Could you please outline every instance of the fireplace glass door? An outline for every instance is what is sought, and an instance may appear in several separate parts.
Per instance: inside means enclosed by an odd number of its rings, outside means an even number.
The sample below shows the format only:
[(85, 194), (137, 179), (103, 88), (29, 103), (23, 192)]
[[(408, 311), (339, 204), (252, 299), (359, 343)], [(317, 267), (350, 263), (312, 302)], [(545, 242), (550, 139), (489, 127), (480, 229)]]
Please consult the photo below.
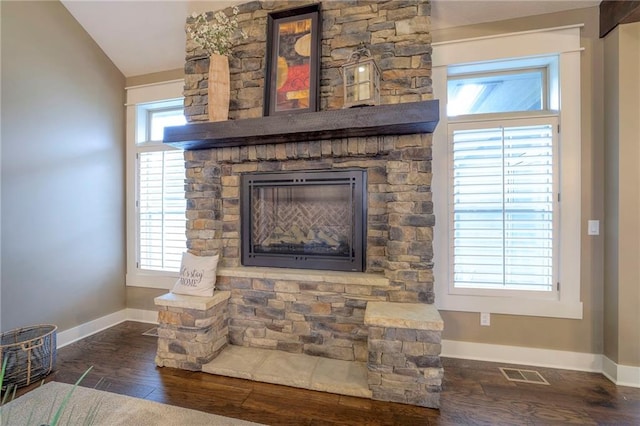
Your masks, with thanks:
[(358, 271), (362, 271), (364, 266), (364, 244), (366, 221), (366, 171), (350, 169), (338, 171), (313, 171), (307, 172), (246, 174), (242, 176), (242, 259), (244, 265)]

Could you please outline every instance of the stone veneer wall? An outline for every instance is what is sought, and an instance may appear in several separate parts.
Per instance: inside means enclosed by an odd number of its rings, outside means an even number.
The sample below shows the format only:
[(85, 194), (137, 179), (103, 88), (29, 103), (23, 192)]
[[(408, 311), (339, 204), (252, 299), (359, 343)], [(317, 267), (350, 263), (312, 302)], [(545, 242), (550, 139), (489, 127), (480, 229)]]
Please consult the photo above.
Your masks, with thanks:
[(434, 221), (432, 195), (430, 191), (431, 176), (431, 134), (371, 138), (355, 138), (295, 143), (274, 144), (228, 148), (186, 151), (187, 247), (197, 255), (222, 254), (221, 266), (235, 267), (240, 265), (240, 174), (245, 172), (287, 170), (325, 170), (352, 167), (366, 168), (368, 172), (368, 203), (366, 272), (384, 274), (390, 281), (388, 300), (394, 302), (414, 302), (433, 303), (434, 297), (433, 283), (432, 242)]
[(371, 301), (367, 307), (364, 321), (369, 327), (368, 343), (369, 357), (367, 362), (369, 387), (372, 392), (372, 399), (397, 402), (430, 407), (438, 407), (444, 371), (440, 361), (441, 343), (441, 335), (443, 324), (439, 314), (433, 305), (419, 304), (402, 304)]
[[(222, 254), (217, 288), (230, 294), (228, 309), (228, 335), (230, 344), (282, 350), (344, 360), (367, 361), (373, 398), (437, 408), (442, 375), (440, 352), (441, 319), (427, 326), (418, 321), (409, 321), (411, 327), (401, 327), (368, 312), (372, 303), (390, 310), (401, 301), (400, 316), (411, 314), (410, 304), (430, 309), (437, 315), (433, 304), (432, 244), (434, 219), (431, 189), (431, 134), (365, 137), (219, 148), (185, 152), (188, 250), (198, 255)], [(366, 168), (368, 175), (368, 201), (366, 273), (282, 270), (240, 267), (240, 174), (250, 172), (317, 170), (337, 170), (350, 167)], [(348, 0), (322, 2), (322, 47), (319, 109), (325, 110), (342, 108), (342, 80), (339, 69), (360, 41), (368, 44), (382, 73), (381, 104), (394, 104), (432, 99), (431, 77), (431, 50), (429, 28), (430, 0), (398, 0), (380, 1)], [(231, 90), (230, 119), (261, 118), (265, 68), (267, 13), (317, 2), (313, 1), (256, 1), (240, 5), (239, 24), (250, 38), (238, 41), (230, 60)], [(207, 57), (188, 40), (185, 70), (185, 114), (189, 122), (207, 121)], [(159, 352), (161, 361), (174, 362), (175, 351)]]
[[(389, 280), (384, 288), (369, 288), (374, 301), (433, 303), (432, 244), (434, 219), (431, 192), (431, 134), (351, 138), (186, 151), (187, 246), (196, 255), (222, 254), (221, 267), (240, 267), (240, 174), (247, 172), (321, 170), (361, 167), (368, 170), (368, 207), (366, 272)], [(219, 277), (219, 287), (231, 291), (229, 328), (231, 343), (309, 353), (342, 359), (363, 360), (366, 327), (360, 322), (365, 302), (356, 300), (348, 292), (354, 287), (328, 282), (321, 285), (314, 282), (249, 278), (240, 275)], [(380, 1), (349, 0), (322, 2), (322, 48), (320, 110), (342, 108), (342, 80), (339, 69), (359, 42), (366, 42), (382, 72), (381, 104), (391, 104), (431, 99), (431, 52), (429, 28), (430, 5), (428, 0), (402, 0)], [(261, 117), (265, 66), (267, 13), (316, 2), (309, 1), (253, 2), (239, 5), (239, 25), (250, 37), (246, 40), (237, 40), (230, 63), (232, 89), (230, 119)], [(185, 114), (190, 122), (207, 121), (207, 57), (188, 40), (185, 70)], [(331, 324), (358, 324), (357, 327)]]
[(214, 297), (210, 298), (205, 302), (196, 303), (197, 307), (180, 301), (180, 297), (170, 293), (166, 294), (155, 299), (158, 310), (158, 345), (156, 359), (156, 364), (161, 367), (165, 366), (195, 371), (201, 371), (202, 366), (208, 363), (220, 353), (227, 344), (229, 331), (228, 326), (228, 300), (231, 292), (218, 291)]
[[(381, 71), (381, 104), (392, 104), (432, 99), (431, 65), (430, 0), (391, 0), (385, 1), (341, 0), (321, 2), (322, 28), (320, 91), (320, 110), (339, 109), (343, 104), (343, 88), (340, 67), (361, 41), (367, 43)], [(267, 16), (271, 12), (315, 3), (319, 1), (291, 1), (255, 1), (239, 5), (239, 25), (249, 37), (245, 40), (237, 37), (230, 61), (231, 95), (230, 119), (262, 117), (266, 50)], [(186, 49), (185, 82), (185, 114), (190, 122), (207, 121), (207, 85), (209, 61), (206, 53), (188, 39)], [(231, 8), (224, 12), (231, 16)]]
[(232, 294), (229, 307), (231, 319), (229, 330), (229, 342), (234, 345), (272, 349), (342, 360), (366, 362), (368, 358), (367, 345), (368, 328), (364, 323), (365, 309), (369, 301), (387, 301), (388, 280), (381, 277), (372, 277), (359, 273), (296, 274), (299, 277), (285, 276), (276, 272), (248, 277), (241, 273), (227, 270), (218, 278), (217, 287)]

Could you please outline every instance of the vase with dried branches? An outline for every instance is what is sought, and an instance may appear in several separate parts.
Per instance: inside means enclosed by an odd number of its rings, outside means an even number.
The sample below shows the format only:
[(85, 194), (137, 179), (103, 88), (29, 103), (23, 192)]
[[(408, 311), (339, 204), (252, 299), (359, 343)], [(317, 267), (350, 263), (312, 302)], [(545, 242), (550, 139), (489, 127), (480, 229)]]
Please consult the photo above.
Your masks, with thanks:
[(192, 14), (186, 28), (188, 36), (209, 55), (208, 90), (208, 113), (209, 121), (223, 121), (228, 119), (230, 92), (229, 64), (228, 57), (231, 53), (233, 36), (238, 32), (241, 38), (248, 38), (243, 31), (238, 29), (238, 23), (237, 16), (240, 9), (233, 7), (231, 17), (227, 16), (223, 11), (213, 12), (196, 13)]

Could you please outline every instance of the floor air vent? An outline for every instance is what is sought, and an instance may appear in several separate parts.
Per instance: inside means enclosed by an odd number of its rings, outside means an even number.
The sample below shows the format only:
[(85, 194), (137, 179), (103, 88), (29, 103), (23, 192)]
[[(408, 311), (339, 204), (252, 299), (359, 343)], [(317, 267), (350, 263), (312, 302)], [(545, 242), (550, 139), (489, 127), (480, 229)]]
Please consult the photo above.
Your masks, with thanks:
[(141, 334), (143, 335), (146, 336), (148, 336), (158, 337), (158, 327), (154, 327), (150, 329)]
[(549, 385), (549, 384), (539, 372), (533, 370), (529, 370), (509, 368), (502, 368), (501, 366), (500, 370), (503, 374), (507, 380), (516, 382), (531, 383)]

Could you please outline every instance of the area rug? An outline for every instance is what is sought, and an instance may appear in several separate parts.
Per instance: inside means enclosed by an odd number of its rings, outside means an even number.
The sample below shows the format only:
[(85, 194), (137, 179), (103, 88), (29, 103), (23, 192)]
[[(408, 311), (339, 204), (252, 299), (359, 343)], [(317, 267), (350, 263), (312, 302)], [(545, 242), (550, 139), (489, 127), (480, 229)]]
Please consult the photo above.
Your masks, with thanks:
[[(258, 425), (255, 423), (168, 405), (146, 400), (78, 386), (73, 392), (60, 420), (59, 425), (138, 425), (160, 426), (209, 425), (237, 425), (241, 426)], [(73, 385), (55, 382), (50, 382), (2, 406), (0, 416), (0, 425), (47, 425)]]

